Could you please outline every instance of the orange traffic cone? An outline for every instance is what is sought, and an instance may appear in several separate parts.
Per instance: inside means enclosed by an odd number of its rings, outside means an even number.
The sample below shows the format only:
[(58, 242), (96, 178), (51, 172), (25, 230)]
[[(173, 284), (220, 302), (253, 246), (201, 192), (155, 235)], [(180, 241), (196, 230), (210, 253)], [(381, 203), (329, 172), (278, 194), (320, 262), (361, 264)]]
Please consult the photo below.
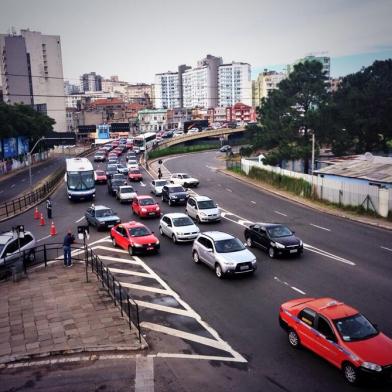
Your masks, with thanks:
[(55, 236), (57, 233), (57, 231), (53, 221), (52, 221), (50, 229), (50, 236)]
[(36, 207), (34, 213), (34, 219), (37, 220), (40, 218), (40, 213), (39, 215), (38, 207)]
[(44, 213), (41, 213), (40, 218), (40, 225), (43, 226), (45, 225), (45, 220), (43, 214)]

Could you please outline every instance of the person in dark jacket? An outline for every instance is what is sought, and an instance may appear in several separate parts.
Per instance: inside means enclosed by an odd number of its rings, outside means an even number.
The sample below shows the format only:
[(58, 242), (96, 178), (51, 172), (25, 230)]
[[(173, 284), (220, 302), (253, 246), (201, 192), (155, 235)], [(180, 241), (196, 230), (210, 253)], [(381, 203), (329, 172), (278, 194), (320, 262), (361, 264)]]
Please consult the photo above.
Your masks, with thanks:
[(46, 201), (47, 217), (48, 219), (52, 219), (52, 203), (50, 197), (48, 197)]
[(158, 169), (158, 179), (161, 179), (162, 177), (162, 172), (160, 166)]
[(69, 229), (65, 237), (64, 238), (63, 244), (64, 252), (64, 266), (69, 267), (73, 266), (72, 265), (71, 254), (71, 245), (74, 243), (75, 239), (74, 235), (72, 233)]

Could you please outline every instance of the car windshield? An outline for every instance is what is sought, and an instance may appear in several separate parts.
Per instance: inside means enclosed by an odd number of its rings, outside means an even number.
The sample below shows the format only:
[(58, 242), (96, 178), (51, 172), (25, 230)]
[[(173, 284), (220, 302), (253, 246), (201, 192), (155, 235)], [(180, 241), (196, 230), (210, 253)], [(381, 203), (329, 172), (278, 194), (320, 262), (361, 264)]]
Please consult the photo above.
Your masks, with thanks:
[(112, 210), (108, 208), (108, 209), (97, 210), (96, 213), (96, 217), (106, 217), (113, 216), (114, 214)]
[(0, 256), (5, 246), (4, 244), (0, 244)]
[(128, 230), (130, 236), (137, 237), (146, 236), (151, 234), (151, 231), (146, 227), (136, 227)]
[(356, 314), (356, 315), (348, 317), (341, 319), (334, 320), (334, 323), (341, 336), (344, 341), (349, 342), (367, 339), (374, 336), (378, 334), (377, 329), (361, 314)]
[(273, 238), (276, 238), (290, 236), (294, 234), (286, 227), (284, 226), (275, 226), (267, 229), (268, 234)]
[(161, 187), (167, 184), (167, 181), (165, 181), (161, 180), (163, 181), (155, 181), (155, 186), (160, 187)]
[(215, 242), (216, 251), (219, 253), (228, 253), (241, 251), (245, 249), (245, 247), (241, 241), (239, 239), (235, 238), (230, 238), (232, 239), (220, 240)]
[(112, 182), (112, 186), (119, 186), (123, 184), (124, 184), (124, 180), (120, 179), (113, 179)]
[(134, 191), (134, 189), (130, 186), (126, 187), (124, 187), (120, 188), (120, 192), (123, 193), (133, 193)]
[(172, 193), (180, 192), (184, 192), (184, 189), (181, 187), (171, 187), (173, 188), (169, 188), (169, 192)]
[(117, 167), (119, 169), (126, 169), (126, 166), (122, 165), (123, 164), (118, 164)]
[(67, 185), (69, 189), (74, 190), (86, 190), (93, 189), (95, 185), (94, 175), (94, 171), (87, 171), (85, 172), (68, 172), (67, 179)]
[(207, 200), (203, 201), (199, 201), (198, 204), (199, 209), (209, 209), (216, 208), (216, 205), (213, 200)]
[(135, 174), (140, 174), (140, 171), (138, 170), (131, 170), (130, 173)]
[(105, 175), (105, 172), (101, 171), (96, 171), (96, 175), (103, 176), (101, 175)]
[(183, 217), (175, 218), (171, 221), (173, 221), (173, 225), (176, 227), (186, 226), (193, 225), (193, 221), (188, 217), (187, 216)]
[(152, 205), (156, 204), (154, 200), (155, 199), (149, 198), (145, 198), (147, 199), (141, 199), (139, 200), (139, 204), (142, 206)]
[(181, 177), (184, 178), (189, 178), (191, 177), (187, 174), (182, 174)]

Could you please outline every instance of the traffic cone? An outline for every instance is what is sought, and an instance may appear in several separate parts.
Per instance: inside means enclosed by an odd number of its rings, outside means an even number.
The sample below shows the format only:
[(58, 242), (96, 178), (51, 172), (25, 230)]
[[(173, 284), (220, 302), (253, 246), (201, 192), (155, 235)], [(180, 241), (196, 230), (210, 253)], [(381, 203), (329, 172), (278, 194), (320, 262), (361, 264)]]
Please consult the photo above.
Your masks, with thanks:
[(52, 221), (50, 229), (50, 236), (55, 236), (57, 233), (57, 231), (53, 221)]
[(34, 219), (37, 220), (40, 218), (40, 213), (39, 215), (38, 207), (36, 207), (34, 213)]
[(45, 225), (45, 220), (43, 214), (44, 213), (41, 213), (40, 218), (40, 225), (43, 226)]

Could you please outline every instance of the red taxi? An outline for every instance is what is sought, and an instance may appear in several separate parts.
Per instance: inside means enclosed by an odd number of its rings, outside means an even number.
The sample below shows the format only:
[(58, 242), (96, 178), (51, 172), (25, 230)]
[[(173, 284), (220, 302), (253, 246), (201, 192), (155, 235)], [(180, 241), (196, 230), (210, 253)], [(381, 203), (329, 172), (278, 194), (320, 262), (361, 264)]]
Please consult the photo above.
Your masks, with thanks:
[(96, 170), (94, 173), (95, 183), (107, 183), (107, 176), (105, 172), (106, 171), (100, 170)]
[(279, 320), (281, 327), (287, 331), (289, 344), (295, 348), (304, 346), (342, 370), (344, 377), (349, 384), (357, 384), (363, 377), (384, 379), (392, 381), (392, 340), (378, 330), (377, 326), (373, 324), (355, 309), (331, 298), (303, 298), (289, 301), (281, 305), (280, 309)]
[(137, 169), (130, 169), (128, 175), (130, 181), (141, 181), (143, 177), (141, 171)]
[(151, 196), (145, 195), (140, 195), (133, 199), (131, 206), (132, 212), (137, 215), (141, 217), (160, 217), (161, 213), (160, 208), (158, 204)]
[(110, 236), (114, 247), (118, 246), (128, 251), (131, 256), (136, 253), (154, 252), (158, 252), (160, 247), (160, 243), (157, 237), (143, 224), (135, 221), (130, 221), (130, 222), (118, 224), (111, 229)]

